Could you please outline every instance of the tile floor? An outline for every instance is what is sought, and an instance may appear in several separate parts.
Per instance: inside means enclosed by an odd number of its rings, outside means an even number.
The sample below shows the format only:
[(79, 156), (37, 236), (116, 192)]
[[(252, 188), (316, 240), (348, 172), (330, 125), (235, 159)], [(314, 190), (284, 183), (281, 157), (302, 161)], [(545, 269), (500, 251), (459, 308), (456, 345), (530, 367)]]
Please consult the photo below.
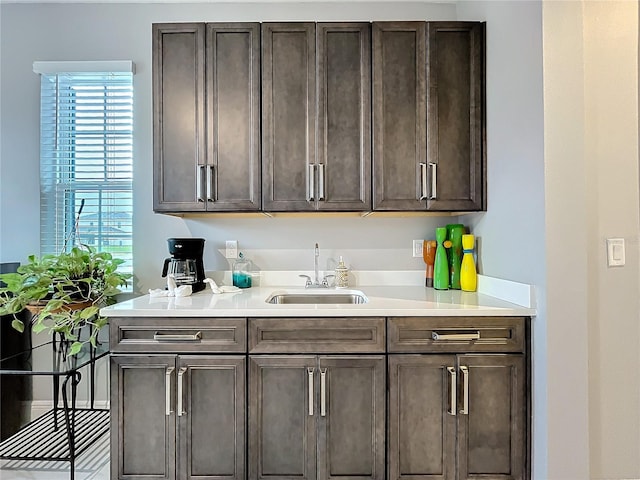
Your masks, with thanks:
[[(0, 480), (69, 480), (69, 462), (18, 461), (11, 460), (0, 460)], [(80, 455), (76, 461), (75, 480), (109, 480), (109, 434), (102, 436), (94, 445)]]

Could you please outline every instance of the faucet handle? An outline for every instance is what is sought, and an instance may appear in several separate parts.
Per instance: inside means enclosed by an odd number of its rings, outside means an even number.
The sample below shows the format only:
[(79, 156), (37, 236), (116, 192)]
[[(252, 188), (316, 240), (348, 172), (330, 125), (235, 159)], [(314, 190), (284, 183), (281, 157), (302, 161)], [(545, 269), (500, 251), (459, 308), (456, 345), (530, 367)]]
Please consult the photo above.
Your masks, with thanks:
[(328, 274), (324, 276), (322, 282), (323, 287), (329, 287), (328, 279), (332, 278), (336, 278), (334, 274)]
[(309, 275), (299, 274), (299, 277), (304, 278), (306, 278), (305, 287), (306, 288), (310, 287), (312, 284), (311, 278)]

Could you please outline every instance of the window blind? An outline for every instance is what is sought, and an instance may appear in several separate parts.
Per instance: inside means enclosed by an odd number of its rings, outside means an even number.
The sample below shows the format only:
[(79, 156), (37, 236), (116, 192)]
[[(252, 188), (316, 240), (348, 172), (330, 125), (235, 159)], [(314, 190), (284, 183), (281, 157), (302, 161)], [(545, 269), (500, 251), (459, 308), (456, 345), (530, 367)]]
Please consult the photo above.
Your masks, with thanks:
[[(98, 251), (106, 251), (126, 262), (120, 268), (126, 272), (132, 273), (132, 186), (133, 140), (133, 93), (132, 72), (120, 72), (41, 73), (41, 149), (40, 153), (41, 217), (41, 254), (58, 253), (73, 246), (86, 245)], [(82, 205), (82, 212), (75, 222)]]

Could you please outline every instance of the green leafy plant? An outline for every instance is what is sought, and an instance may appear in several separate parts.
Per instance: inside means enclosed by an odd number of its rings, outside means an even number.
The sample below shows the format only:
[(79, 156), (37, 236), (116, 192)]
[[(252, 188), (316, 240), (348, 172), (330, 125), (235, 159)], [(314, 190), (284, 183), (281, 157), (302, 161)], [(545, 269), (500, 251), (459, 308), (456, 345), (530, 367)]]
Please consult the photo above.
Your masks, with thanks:
[[(99, 315), (99, 308), (116, 302), (114, 298), (120, 291), (119, 287), (126, 285), (131, 275), (116, 271), (123, 260), (114, 258), (108, 252), (97, 252), (84, 245), (56, 255), (29, 256), (27, 263), (19, 266), (16, 273), (0, 274), (0, 281), (7, 285), (0, 289), (0, 315), (13, 315), (12, 326), (19, 331), (24, 331), (25, 325), (17, 315), (25, 309), (31, 311), (32, 331), (36, 333), (44, 331), (57, 332), (66, 340), (72, 343), (69, 352), (72, 356), (80, 351), (83, 344), (89, 342), (95, 347), (99, 330), (108, 323), (107, 319)], [(84, 341), (79, 334), (82, 326), (89, 326), (91, 333)]]

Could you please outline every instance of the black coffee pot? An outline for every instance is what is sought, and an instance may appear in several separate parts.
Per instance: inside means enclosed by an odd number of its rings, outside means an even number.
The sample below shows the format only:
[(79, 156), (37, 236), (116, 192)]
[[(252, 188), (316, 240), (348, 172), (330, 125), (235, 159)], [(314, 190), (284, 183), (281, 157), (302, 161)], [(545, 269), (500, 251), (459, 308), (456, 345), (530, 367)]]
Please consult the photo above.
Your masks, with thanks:
[(173, 256), (165, 259), (162, 272), (162, 277), (172, 274), (178, 286), (185, 285), (191, 285), (193, 293), (203, 290), (206, 285), (204, 282), (205, 277), (203, 257), (205, 239), (199, 238), (168, 238), (168, 245), (169, 253)]

